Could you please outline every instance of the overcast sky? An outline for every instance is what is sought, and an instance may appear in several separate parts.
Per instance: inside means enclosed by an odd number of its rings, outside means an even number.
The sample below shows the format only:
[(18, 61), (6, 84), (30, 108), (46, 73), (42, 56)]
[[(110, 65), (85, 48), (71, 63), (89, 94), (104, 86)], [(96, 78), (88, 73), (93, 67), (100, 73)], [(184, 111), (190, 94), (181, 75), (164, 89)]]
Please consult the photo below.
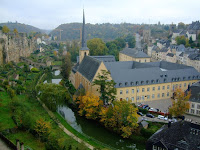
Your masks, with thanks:
[(82, 22), (82, 10), (84, 6), (86, 18), (86, 23), (120, 23), (124, 22), (129, 23), (158, 23), (159, 20), (162, 24), (177, 23), (179, 22), (190, 23), (193, 21), (200, 20), (200, 0), (0, 0), (0, 23), (9, 21), (14, 22), (16, 21), (22, 23), (28, 24), (43, 29), (53, 29), (61, 24), (75, 22)]

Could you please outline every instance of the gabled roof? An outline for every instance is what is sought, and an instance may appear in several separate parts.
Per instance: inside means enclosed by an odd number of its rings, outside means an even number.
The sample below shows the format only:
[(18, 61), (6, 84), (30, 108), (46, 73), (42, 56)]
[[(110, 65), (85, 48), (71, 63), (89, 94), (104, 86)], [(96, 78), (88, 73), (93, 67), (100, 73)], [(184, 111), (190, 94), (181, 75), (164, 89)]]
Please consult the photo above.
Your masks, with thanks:
[(138, 58), (150, 58), (150, 56), (149, 56), (140, 50), (136, 48), (125, 48), (121, 51), (119, 52), (126, 55), (127, 55), (131, 57)]
[(177, 49), (177, 51), (182, 52), (186, 51), (185, 50), (185, 46), (182, 44), (180, 44)]
[(115, 56), (111, 55), (107, 55), (103, 56), (89, 56), (96, 59), (100, 61), (107, 62), (115, 62), (116, 60), (115, 61)]
[(194, 54), (191, 54), (187, 57), (191, 60), (200, 60), (200, 54), (192, 53)]
[(168, 53), (167, 56), (172, 57), (174, 57), (174, 54), (172, 53)]
[(162, 52), (167, 52), (169, 50), (165, 47), (164, 47), (159, 51)]
[(178, 121), (180, 122), (172, 123), (170, 127), (168, 127), (168, 125), (163, 126), (161, 129), (150, 137), (147, 142), (147, 145), (149, 145), (149, 143), (156, 144), (156, 143), (160, 143), (169, 149), (175, 149), (177, 148), (182, 150), (185, 149), (191, 150), (195, 150), (199, 149), (197, 148), (200, 143), (200, 125), (199, 125), (184, 121)]
[(79, 66), (78, 70), (76, 70), (80, 73), (86, 78), (90, 81), (92, 81), (101, 63), (102, 62), (98, 60), (89, 56), (85, 56), (80, 65)]

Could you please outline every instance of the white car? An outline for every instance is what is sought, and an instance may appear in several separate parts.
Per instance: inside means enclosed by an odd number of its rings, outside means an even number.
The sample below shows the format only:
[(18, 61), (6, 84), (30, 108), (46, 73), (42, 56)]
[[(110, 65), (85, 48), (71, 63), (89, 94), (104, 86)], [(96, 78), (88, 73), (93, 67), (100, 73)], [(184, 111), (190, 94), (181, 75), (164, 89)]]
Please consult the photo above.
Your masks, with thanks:
[(157, 109), (153, 108), (150, 108), (149, 111), (158, 112)]
[(164, 120), (167, 121), (168, 119), (168, 118), (161, 115), (158, 115), (158, 119)]

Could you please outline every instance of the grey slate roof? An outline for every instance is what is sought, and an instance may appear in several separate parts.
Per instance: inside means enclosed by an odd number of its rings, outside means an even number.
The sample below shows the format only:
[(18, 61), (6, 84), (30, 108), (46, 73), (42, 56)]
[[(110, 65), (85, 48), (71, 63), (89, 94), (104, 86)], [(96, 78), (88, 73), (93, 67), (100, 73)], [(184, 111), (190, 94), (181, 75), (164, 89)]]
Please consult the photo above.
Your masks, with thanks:
[(164, 146), (166, 148), (169, 150), (173, 150), (177, 148), (180, 150), (198, 150), (200, 147), (200, 125), (199, 125), (184, 121), (178, 121), (180, 122), (172, 123), (170, 127), (167, 125), (164, 126), (149, 138), (147, 142), (147, 146), (146, 148), (147, 150), (152, 149), (152, 145), (156, 145), (160, 147)]
[(167, 56), (172, 57), (174, 57), (174, 54), (172, 53), (168, 53)]
[(140, 50), (136, 48), (125, 48), (121, 51), (119, 52), (121, 53), (135, 58), (150, 58), (150, 56), (149, 56)]
[(149, 85), (163, 83), (176, 82), (180, 81), (189, 80), (200, 79), (200, 73), (199, 73), (192, 67), (174, 63), (172, 63), (164, 61), (158, 62), (142, 63), (131, 61), (127, 61), (125, 62), (106, 62), (104, 63), (106, 67), (111, 73), (111, 75), (113, 79), (116, 83), (116, 88), (124, 87), (128, 87), (144, 85)]
[(186, 51), (185, 50), (185, 46), (182, 44), (180, 44), (177, 49), (177, 51), (182, 52)]
[(89, 56), (85, 56), (78, 68), (78, 72), (80, 73), (86, 78), (90, 81), (92, 81), (101, 63), (102, 62), (98, 60)]
[(196, 102), (200, 103), (200, 81), (194, 84), (190, 87), (191, 92), (191, 96), (189, 100), (189, 101)]
[(195, 54), (191, 54), (187, 57), (191, 60), (200, 60), (200, 54), (193, 53)]
[(100, 60), (98, 61), (109, 62), (115, 62), (116, 60), (115, 61), (115, 56), (111, 55), (106, 55), (104, 56), (90, 56), (90, 57)]
[(167, 52), (169, 50), (165, 47), (164, 47), (159, 51), (162, 52)]

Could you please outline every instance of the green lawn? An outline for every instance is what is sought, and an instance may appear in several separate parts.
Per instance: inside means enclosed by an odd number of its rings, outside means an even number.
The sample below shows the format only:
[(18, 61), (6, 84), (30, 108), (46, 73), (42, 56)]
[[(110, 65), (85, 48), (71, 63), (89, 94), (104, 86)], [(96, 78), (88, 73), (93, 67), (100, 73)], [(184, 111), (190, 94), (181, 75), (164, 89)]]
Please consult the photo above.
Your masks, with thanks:
[(11, 111), (9, 107), (10, 99), (10, 98), (7, 94), (6, 92), (0, 92), (0, 99), (2, 100), (1, 103), (2, 103), (0, 107), (0, 131), (7, 129), (12, 128), (16, 126), (14, 122), (11, 117), (12, 115), (11, 116)]
[(62, 61), (55, 61), (54, 60), (53, 65), (62, 65)]

